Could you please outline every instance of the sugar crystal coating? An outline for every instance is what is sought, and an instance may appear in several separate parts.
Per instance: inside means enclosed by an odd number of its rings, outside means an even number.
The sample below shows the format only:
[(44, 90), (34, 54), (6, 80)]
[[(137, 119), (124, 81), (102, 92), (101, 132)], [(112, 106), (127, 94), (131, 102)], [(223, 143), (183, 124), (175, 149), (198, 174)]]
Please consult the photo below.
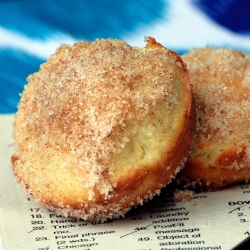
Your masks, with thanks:
[[(114, 217), (124, 213), (129, 209), (121, 206), (127, 198), (122, 198), (115, 204), (107, 204), (117, 196), (116, 190), (120, 184), (116, 182), (119, 178), (116, 173), (135, 172), (148, 162), (155, 162), (162, 158), (168, 146), (165, 141), (173, 132), (175, 136), (174, 141), (179, 135), (178, 130), (182, 123), (186, 124), (185, 120), (190, 107), (182, 107), (190, 100), (189, 81), (181, 86), (182, 76), (177, 75), (182, 71), (186, 74), (184, 67), (179, 61), (179, 56), (171, 54), (167, 49), (156, 50), (140, 49), (133, 48), (124, 42), (112, 39), (98, 40), (91, 43), (81, 41), (73, 45), (62, 44), (48, 61), (40, 66), (40, 71), (29, 76), (25, 90), (22, 94), (18, 112), (14, 124), (14, 137), (17, 143), (16, 152), (12, 159), (15, 175), (20, 183), (38, 202), (46, 203), (49, 208), (56, 207), (61, 214), (81, 217), (86, 219)], [(168, 181), (176, 174), (178, 166), (174, 166), (169, 171), (171, 177)], [(134, 204), (140, 204), (143, 200), (144, 195), (136, 197)], [(131, 161), (129, 172), (123, 165), (123, 161)], [(149, 170), (139, 173), (138, 178), (148, 174)], [(136, 156), (136, 161), (128, 159), (127, 155)], [(143, 144), (155, 141), (155, 145), (144, 146)], [(157, 189), (167, 183), (158, 183)], [(182, 167), (182, 155), (178, 161)], [(151, 194), (144, 197), (151, 198), (156, 191)], [(171, 118), (165, 120), (164, 113)], [(142, 136), (147, 138), (147, 142), (143, 142)], [(157, 151), (151, 155), (148, 151)], [(179, 118), (180, 113), (180, 124), (176, 123)], [(140, 164), (137, 167), (137, 159)], [(185, 90), (189, 95), (185, 95)]]
[(243, 147), (247, 147), (247, 152), (246, 159), (250, 164), (250, 97), (250, 56), (229, 48), (225, 49), (215, 49), (208, 47), (198, 52), (194, 51), (187, 55), (183, 56), (184, 60), (188, 63), (188, 68), (190, 72), (192, 87), (196, 103), (198, 120), (197, 128), (198, 134), (196, 138), (194, 147), (198, 147), (202, 148), (201, 141), (203, 145), (225, 144), (233, 142), (238, 145), (239, 154)]
[(189, 71), (197, 112), (197, 133), (193, 145), (193, 150), (187, 162), (187, 166), (180, 175), (188, 182), (188, 187), (205, 186), (205, 189), (216, 189), (230, 185), (242, 181), (248, 181), (250, 178), (249, 170), (250, 166), (250, 56), (239, 51), (228, 48), (221, 48), (215, 49), (208, 46), (198, 50), (193, 50), (183, 56), (183, 59), (187, 65)]

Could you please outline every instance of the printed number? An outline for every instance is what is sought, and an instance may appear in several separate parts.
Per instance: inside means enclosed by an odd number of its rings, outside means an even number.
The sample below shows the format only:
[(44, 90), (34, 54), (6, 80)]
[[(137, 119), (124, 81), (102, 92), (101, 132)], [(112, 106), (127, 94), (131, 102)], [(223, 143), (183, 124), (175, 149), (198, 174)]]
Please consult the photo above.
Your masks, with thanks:
[(58, 241), (57, 243), (58, 245), (65, 244), (66, 244), (66, 241)]
[(151, 239), (149, 237), (145, 237), (143, 238), (139, 238), (138, 241), (149, 241)]
[(38, 250), (49, 250), (50, 247), (48, 246), (44, 248), (38, 248)]
[(30, 211), (33, 212), (37, 212), (41, 209), (39, 208), (31, 208)]
[(32, 226), (33, 225), (36, 224), (43, 224), (43, 221), (31, 221)]
[(134, 229), (137, 231), (144, 230), (145, 230), (148, 228), (146, 227), (139, 227)]
[(40, 214), (33, 215), (32, 213), (31, 217), (34, 218), (42, 218), (42, 215)]
[(44, 230), (45, 229), (44, 226), (40, 226), (40, 227), (35, 226), (34, 225), (33, 230)]
[(35, 240), (38, 241), (44, 241), (49, 239), (46, 237), (36, 237)]

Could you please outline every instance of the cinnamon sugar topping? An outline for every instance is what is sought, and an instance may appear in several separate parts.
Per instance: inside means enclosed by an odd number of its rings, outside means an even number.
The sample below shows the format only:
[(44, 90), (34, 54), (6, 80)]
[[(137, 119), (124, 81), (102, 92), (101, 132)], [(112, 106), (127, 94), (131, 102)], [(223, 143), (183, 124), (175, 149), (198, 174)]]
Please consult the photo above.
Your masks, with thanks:
[[(165, 102), (170, 111), (172, 106), (178, 104), (178, 93), (176, 89), (173, 63), (176, 63), (174, 58), (167, 56), (167, 50), (157, 51), (139, 51), (120, 41), (110, 39), (106, 40), (98, 40), (92, 43), (82, 42), (72, 45), (62, 44), (45, 64), (41, 65), (40, 71), (28, 77), (29, 84), (25, 88), (14, 125), (15, 131), (14, 135), (18, 145), (16, 154), (20, 159), (18, 164), (26, 164), (27, 169), (34, 171), (31, 161), (32, 157), (36, 162), (36, 166), (43, 164), (42, 159), (36, 156), (42, 151), (44, 159), (60, 159), (60, 164), (64, 163), (64, 171), (66, 175), (77, 174), (79, 179), (89, 191), (89, 200), (95, 200), (94, 194), (96, 189), (108, 199), (110, 194), (114, 187), (110, 184), (109, 179), (113, 171), (111, 158), (112, 154), (119, 154), (129, 140), (130, 136), (124, 132), (127, 128), (132, 134), (137, 132), (139, 123), (160, 103)], [(29, 160), (23, 153), (24, 148), (29, 148)], [(167, 77), (158, 77), (163, 74)], [(157, 60), (154, 59), (157, 53)]]
[[(187, 63), (193, 88), (194, 98), (196, 102), (198, 120), (197, 129), (197, 136), (193, 147), (201, 150), (207, 145), (211, 145), (211, 150), (219, 151), (223, 148), (234, 145), (237, 149), (238, 158), (244, 158), (250, 167), (250, 88), (250, 56), (235, 50), (229, 49), (215, 49), (208, 47), (200, 50), (194, 50), (183, 56), (184, 61)], [(242, 162), (232, 162), (228, 161), (227, 168), (243, 168)]]

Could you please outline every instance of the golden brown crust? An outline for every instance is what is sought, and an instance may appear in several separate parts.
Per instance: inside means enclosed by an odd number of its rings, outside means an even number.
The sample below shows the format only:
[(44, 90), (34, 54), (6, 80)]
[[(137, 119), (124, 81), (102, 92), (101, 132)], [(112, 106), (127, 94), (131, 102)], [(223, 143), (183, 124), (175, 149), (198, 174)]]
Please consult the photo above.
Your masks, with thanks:
[(146, 49), (150, 51), (159, 50), (163, 50), (161, 49), (165, 50), (166, 48), (155, 40), (155, 38), (148, 36), (149, 37), (145, 37), (145, 41), (147, 42)]
[(131, 208), (153, 197), (159, 190), (170, 182), (183, 165), (194, 134), (195, 120), (195, 109), (193, 105), (189, 78), (185, 65), (177, 54), (164, 48), (152, 38), (147, 37), (148, 44), (146, 49), (136, 49), (121, 41), (110, 39), (97, 41), (90, 43), (82, 42), (71, 45), (62, 45), (52, 57), (41, 67), (39, 72), (28, 77), (29, 82), (24, 91), (14, 123), (14, 137), (17, 143), (16, 152), (12, 158), (14, 174), (18, 182), (36, 201), (65, 216), (72, 216), (90, 220), (103, 220), (122, 216)]
[(250, 138), (249, 134), (250, 128), (250, 57), (238, 51), (230, 49), (215, 49), (208, 47), (198, 50), (194, 50), (182, 57), (187, 65), (189, 72), (196, 104), (198, 121), (197, 128), (197, 134), (194, 141), (192, 153), (188, 159), (185, 167), (180, 173), (177, 180), (180, 186), (201, 190), (216, 190), (241, 182), (248, 182), (250, 178)]

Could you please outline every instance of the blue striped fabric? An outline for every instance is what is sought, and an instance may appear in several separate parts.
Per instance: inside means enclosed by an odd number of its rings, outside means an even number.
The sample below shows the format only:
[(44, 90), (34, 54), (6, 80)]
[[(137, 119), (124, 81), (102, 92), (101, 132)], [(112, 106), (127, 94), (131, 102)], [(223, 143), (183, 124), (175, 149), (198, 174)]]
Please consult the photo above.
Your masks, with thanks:
[(250, 53), (250, 3), (243, 0), (162, 0), (147, 1), (143, 0), (129, 0), (123, 1), (101, 0), (94, 1), (90, 0), (64, 0), (44, 0), (40, 1), (28, 0), (18, 1), (0, 1), (0, 114), (15, 113), (19, 99), (19, 93), (22, 92), (28, 75), (39, 70), (39, 66), (49, 57), (61, 43), (72, 43), (82, 40), (90, 41), (100, 38), (111, 38), (123, 39), (134, 46), (144, 46), (144, 36), (151, 35), (164, 45), (180, 54), (187, 52), (192, 48), (202, 47), (208, 44), (215, 47), (222, 46), (229, 46)]

